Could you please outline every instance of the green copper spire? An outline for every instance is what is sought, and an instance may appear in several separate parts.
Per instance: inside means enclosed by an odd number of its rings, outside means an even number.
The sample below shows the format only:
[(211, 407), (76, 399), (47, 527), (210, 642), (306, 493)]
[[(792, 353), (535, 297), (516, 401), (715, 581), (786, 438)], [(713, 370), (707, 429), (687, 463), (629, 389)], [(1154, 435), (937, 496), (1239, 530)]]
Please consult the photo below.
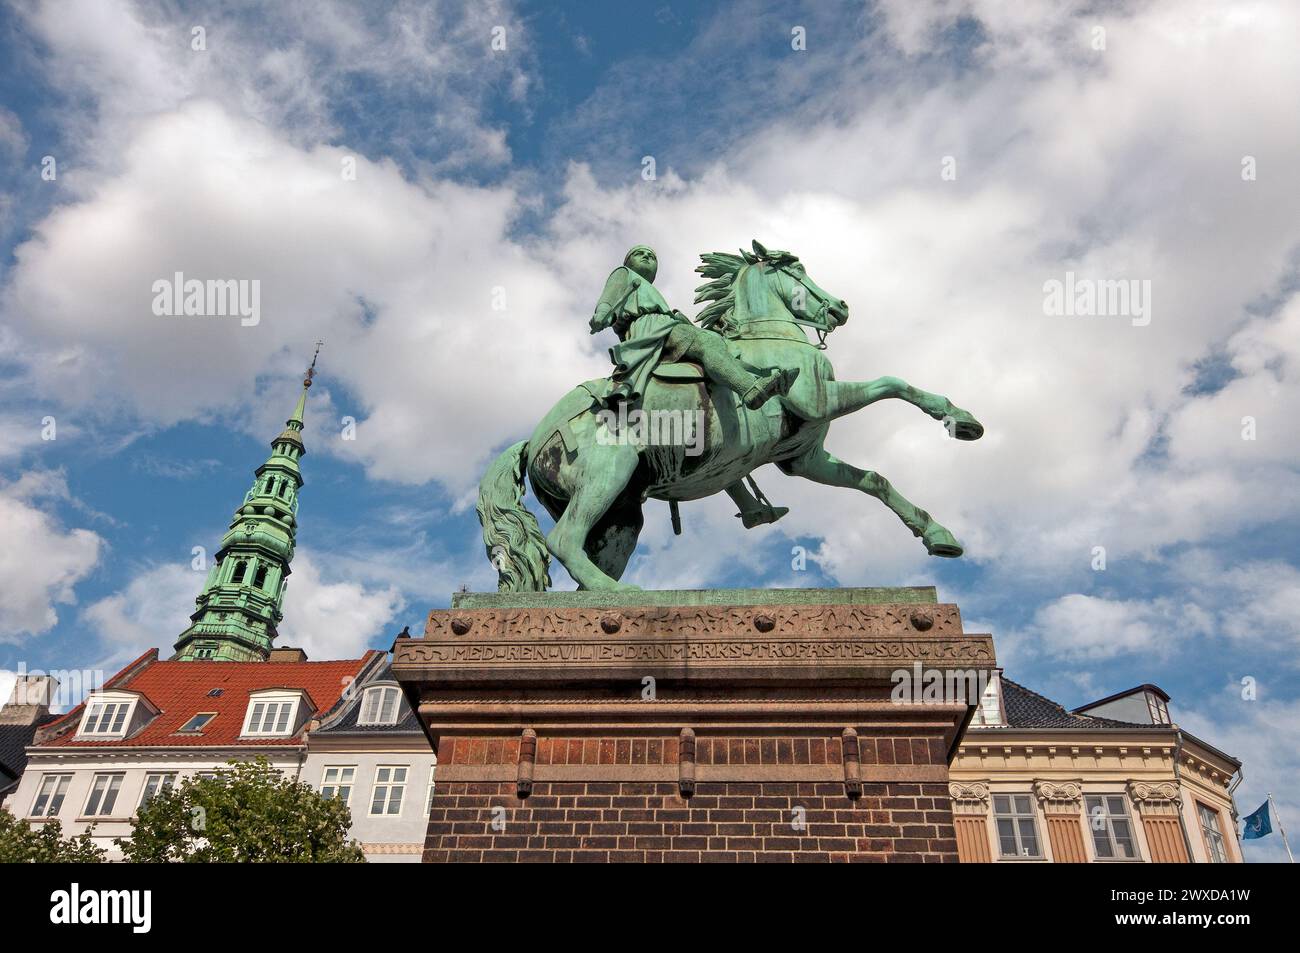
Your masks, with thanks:
[(282, 604), (294, 550), (299, 492), (303, 484), (299, 462), (306, 450), (301, 436), (307, 395), (314, 376), (315, 355), (303, 381), (303, 390), (284, 430), (273, 440), (271, 456), (256, 470), (254, 482), (235, 514), (197, 601), (191, 624), (176, 641), (176, 660), (263, 661), (268, 657), (282, 617)]

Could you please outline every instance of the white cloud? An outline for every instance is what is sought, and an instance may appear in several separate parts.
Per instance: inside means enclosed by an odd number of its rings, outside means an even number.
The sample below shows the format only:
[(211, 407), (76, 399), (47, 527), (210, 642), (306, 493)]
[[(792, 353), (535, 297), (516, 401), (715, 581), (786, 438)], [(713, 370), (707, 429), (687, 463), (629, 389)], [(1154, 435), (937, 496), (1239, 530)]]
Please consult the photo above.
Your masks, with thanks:
[[(18, 12), (48, 58), (47, 81), (87, 109), (64, 114), (64, 120), (86, 149), (78, 180), (84, 182), (115, 163), (138, 122), (178, 108), (189, 99), (214, 98), (262, 124), (282, 130), (298, 144), (332, 140), (339, 132), (335, 111), (366, 96), (365, 82), (382, 88), (391, 115), (405, 96), (420, 95), (403, 113), (396, 137), (444, 152), (443, 164), (454, 167), (474, 162), (500, 163), (509, 157), (500, 132), (484, 126), (481, 104), (499, 88), (516, 99), (528, 89), (528, 35), (505, 2), (432, 4), (403, 0), (381, 9), (335, 0), (240, 9), (220, 4), (192, 5), (184, 10), (129, 0), (50, 0), (22, 6)], [(510, 55), (489, 56), (492, 26), (509, 25)], [(203, 30), (198, 50), (195, 29)]]
[(28, 140), (21, 121), (12, 111), (0, 106), (0, 154), (5, 154), (12, 159), (18, 159), (26, 152)]
[(278, 644), (301, 648), (307, 651), (309, 657), (317, 660), (357, 657), (368, 648), (388, 649), (397, 631), (387, 632), (396, 614), (405, 607), (405, 601), (396, 587), (369, 589), (357, 582), (325, 582), (314, 558), (300, 551), (295, 557), (284, 603), (285, 620), (281, 625)]
[(0, 415), (0, 462), (6, 463), (13, 459), (18, 458), (29, 449), (40, 445), (42, 441), (42, 427), (39, 416), (14, 414)]
[[(1131, 656), (1167, 662), (1181, 654), (1200, 652), (1209, 639), (1229, 648), (1247, 645), (1261, 652), (1281, 655), (1284, 666), (1295, 667), (1290, 653), (1300, 636), (1295, 621), (1300, 615), (1300, 570), (1282, 560), (1258, 560), (1227, 566), (1210, 550), (1192, 549), (1171, 560), (1166, 586), (1171, 595), (1128, 599), (1072, 593), (1041, 606), (1024, 629), (998, 633), (999, 657), (1005, 661), (1002, 645), (1015, 654), (1019, 665), (1030, 657), (1046, 664), (1094, 662)], [(1057, 674), (1067, 674), (1067, 664)]]
[(1188, 625), (1188, 614), (1168, 600), (1115, 600), (1080, 594), (1069, 594), (1045, 606), (1036, 613), (1034, 625), (1042, 649), (1059, 659), (1095, 660), (1130, 654), (1162, 655), (1173, 641), (1187, 638), (1197, 631)]
[(71, 499), (63, 475), (56, 471), (26, 471), (16, 481), (0, 486), (0, 537), (6, 541), (0, 548), (0, 641), (15, 642), (26, 636), (43, 634), (58, 623), (57, 605), (75, 604), (74, 586), (88, 575), (97, 564), (104, 541), (93, 531), (80, 528), (66, 529), (48, 507), (49, 502)]
[(194, 601), (205, 581), (205, 573), (192, 570), (188, 562), (181, 561), (138, 568), (125, 588), (87, 605), (81, 615), (88, 634), (98, 638), (97, 651), (104, 667), (114, 670), (150, 648), (158, 647), (161, 658), (169, 658), (178, 635), (190, 624), (189, 616), (194, 610)]
[[(312, 408), (307, 445), (358, 458), (378, 477), (417, 482), (435, 478), (463, 488), (477, 481), (471, 470), (512, 431), (524, 427), (519, 394), (563, 392), (559, 381), (595, 376), (601, 370), (561, 281), (506, 238), (519, 199), (508, 189), (406, 181), (393, 164), (359, 159), (356, 182), (340, 176), (342, 148), (302, 150), (211, 102), (193, 102), (146, 123), (125, 157), (125, 170), (78, 203), (58, 208), (37, 226), (37, 236), (20, 247), (5, 309), (31, 344), (44, 349), (30, 367), (38, 387), (89, 409), (120, 410), (161, 426), (248, 404), (260, 374), (298, 376), (316, 338), (327, 340), (314, 406), (332, 378), (343, 382), (363, 405), (332, 408), (359, 418), (355, 442), (317, 438), (313, 428), (336, 438), (339, 426)], [(241, 327), (238, 317), (176, 318), (152, 314), (153, 282), (179, 271), (188, 276), (259, 279), (263, 319), (256, 327)], [(493, 292), (505, 288), (507, 311), (492, 311)], [(204, 361), (176, 361), (176, 354), (201, 354)], [(265, 431), (278, 425), (270, 416), (255, 423)], [(267, 411), (282, 421), (288, 406)]]
[[(294, 558), (284, 606), (285, 618), (276, 644), (306, 649), (310, 658), (320, 660), (355, 657), (369, 647), (388, 648), (385, 628), (406, 604), (396, 587), (370, 587), (358, 582), (324, 582), (313, 554), (299, 549)], [(205, 574), (191, 570), (187, 562), (149, 566), (136, 573), (127, 587), (87, 606), (81, 616), (90, 633), (99, 637), (99, 648), (105, 667), (120, 666), (149, 648), (157, 646), (163, 659), (169, 657), (180, 634), (188, 627), (195, 600), (205, 582)]]

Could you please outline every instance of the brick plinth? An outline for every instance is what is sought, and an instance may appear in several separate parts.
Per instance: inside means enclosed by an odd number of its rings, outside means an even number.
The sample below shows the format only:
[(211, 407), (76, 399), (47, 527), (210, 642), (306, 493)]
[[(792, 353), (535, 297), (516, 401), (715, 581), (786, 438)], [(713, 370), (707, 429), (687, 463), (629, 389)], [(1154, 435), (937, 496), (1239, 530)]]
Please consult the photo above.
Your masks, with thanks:
[(979, 696), (924, 695), (899, 699), (899, 672), (920, 678), (924, 671), (986, 676), (995, 664), (989, 637), (963, 634), (956, 606), (927, 602), (926, 590), (889, 590), (891, 600), (905, 595), (911, 602), (871, 601), (872, 590), (800, 590), (784, 602), (780, 591), (754, 592), (752, 605), (711, 605), (701, 593), (632, 594), (656, 600), (643, 606), (592, 602), (593, 593), (528, 594), (523, 603), (477, 593), (450, 609), (433, 611), (423, 639), (398, 639), (392, 665), (439, 756), (423, 860), (427, 862), (547, 861), (818, 861), (957, 862), (957, 844), (947, 787), (949, 758)]
[(542, 782), (521, 802), (512, 782), (447, 783), (435, 793), (424, 857), (425, 862), (777, 862), (855, 861), (860, 862), (956, 862), (957, 850), (946, 784), (866, 783), (861, 798), (846, 799), (842, 784), (778, 782), (700, 783), (691, 799), (680, 798), (677, 783), (624, 782)]

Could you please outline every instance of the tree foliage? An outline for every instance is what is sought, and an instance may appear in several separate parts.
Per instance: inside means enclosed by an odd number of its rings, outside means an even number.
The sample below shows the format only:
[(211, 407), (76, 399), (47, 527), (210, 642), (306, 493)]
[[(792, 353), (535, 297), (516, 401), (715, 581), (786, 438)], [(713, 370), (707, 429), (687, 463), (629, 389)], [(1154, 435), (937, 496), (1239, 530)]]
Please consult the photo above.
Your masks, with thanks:
[(138, 811), (131, 838), (115, 840), (129, 862), (364, 862), (360, 847), (346, 838), (351, 824), (350, 811), (342, 801), (323, 797), (308, 785), (290, 779), (260, 759), (255, 762), (230, 762), (231, 767), (212, 778), (192, 778), (149, 799)]
[(55, 819), (35, 825), (14, 816), (6, 810), (0, 809), (0, 863), (97, 863), (102, 861), (106, 851), (95, 844), (89, 831), (70, 839), (63, 838), (61, 823)]

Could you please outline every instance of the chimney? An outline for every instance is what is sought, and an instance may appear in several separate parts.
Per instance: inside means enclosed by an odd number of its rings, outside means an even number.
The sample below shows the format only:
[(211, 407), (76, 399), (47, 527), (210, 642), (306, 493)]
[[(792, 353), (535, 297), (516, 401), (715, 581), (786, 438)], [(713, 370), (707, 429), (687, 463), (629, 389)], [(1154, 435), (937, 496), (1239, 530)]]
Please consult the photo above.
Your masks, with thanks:
[(30, 725), (35, 724), (47, 715), (53, 701), (58, 682), (55, 677), (43, 675), (20, 675), (15, 682), (9, 701), (0, 711), (0, 724), (15, 725)]
[(307, 654), (303, 649), (286, 646), (272, 647), (267, 660), (269, 662), (303, 662), (307, 661)]

